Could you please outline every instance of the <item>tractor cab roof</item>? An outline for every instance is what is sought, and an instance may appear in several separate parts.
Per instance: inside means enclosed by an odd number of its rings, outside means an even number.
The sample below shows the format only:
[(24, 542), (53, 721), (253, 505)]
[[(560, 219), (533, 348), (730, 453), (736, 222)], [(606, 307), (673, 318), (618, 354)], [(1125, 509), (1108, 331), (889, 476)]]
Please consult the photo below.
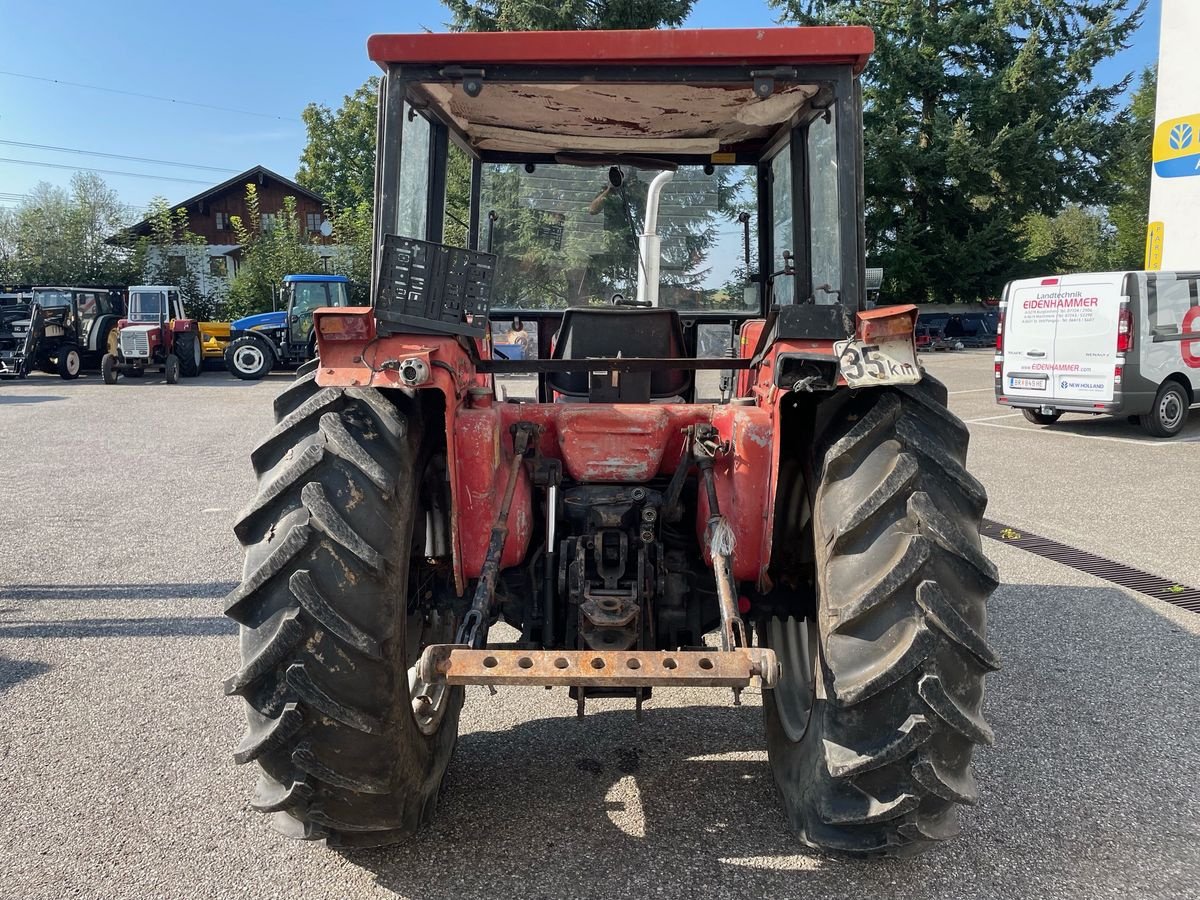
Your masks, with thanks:
[(754, 153), (810, 102), (818, 102), (822, 78), (833, 66), (861, 72), (874, 47), (874, 33), (867, 27), (810, 27), (798, 28), (574, 32), (519, 32), (375, 35), (368, 40), (369, 57), (386, 70), (395, 66), (413, 106), (427, 108), (453, 129), (460, 140), (480, 155), (634, 154), (701, 157), (720, 152)]

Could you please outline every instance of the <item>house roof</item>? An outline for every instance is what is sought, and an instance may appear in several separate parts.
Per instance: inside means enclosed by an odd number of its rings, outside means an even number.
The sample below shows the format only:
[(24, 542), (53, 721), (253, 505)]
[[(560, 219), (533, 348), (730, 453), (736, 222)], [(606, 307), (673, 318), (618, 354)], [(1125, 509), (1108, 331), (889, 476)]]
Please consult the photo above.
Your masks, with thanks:
[[(192, 207), (236, 187), (252, 182), (262, 183), (264, 179), (272, 179), (282, 184), (297, 195), (309, 198), (323, 205), (327, 202), (324, 197), (275, 172), (260, 165), (252, 168), (194, 196), (171, 206), (172, 210)], [(147, 236), (150, 232), (150, 219), (145, 219), (122, 232), (120, 236)]]

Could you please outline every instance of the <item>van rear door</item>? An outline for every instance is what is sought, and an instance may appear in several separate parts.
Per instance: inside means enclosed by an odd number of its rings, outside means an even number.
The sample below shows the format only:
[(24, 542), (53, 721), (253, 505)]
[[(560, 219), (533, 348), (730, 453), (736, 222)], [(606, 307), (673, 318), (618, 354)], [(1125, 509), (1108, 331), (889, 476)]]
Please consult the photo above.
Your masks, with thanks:
[(1002, 394), (1019, 405), (1030, 403), (1049, 406), (1063, 405), (1067, 408), (1085, 408), (1114, 401), (1117, 326), (1120, 310), (1123, 273), (1083, 273), (1074, 275), (1029, 279), (1010, 283), (1006, 295), (1007, 304), (1003, 340)]

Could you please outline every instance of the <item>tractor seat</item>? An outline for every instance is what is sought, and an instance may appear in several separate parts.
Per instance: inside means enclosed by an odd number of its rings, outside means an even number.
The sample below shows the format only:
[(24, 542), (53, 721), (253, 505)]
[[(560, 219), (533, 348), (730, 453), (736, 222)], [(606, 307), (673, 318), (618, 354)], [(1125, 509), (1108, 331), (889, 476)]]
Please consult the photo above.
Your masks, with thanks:
[[(685, 359), (683, 331), (678, 312), (670, 309), (628, 309), (572, 308), (565, 310), (552, 354), (553, 359), (609, 358), (613, 357)], [(627, 389), (622, 390), (621, 402), (645, 402), (683, 397), (692, 384), (692, 371), (672, 369), (650, 373), (648, 378), (638, 378), (638, 373), (626, 373), (620, 377), (628, 380)], [(571, 399), (589, 399), (592, 395), (589, 372), (549, 372), (548, 381), (552, 390)], [(640, 382), (645, 384), (639, 390), (633, 387)]]

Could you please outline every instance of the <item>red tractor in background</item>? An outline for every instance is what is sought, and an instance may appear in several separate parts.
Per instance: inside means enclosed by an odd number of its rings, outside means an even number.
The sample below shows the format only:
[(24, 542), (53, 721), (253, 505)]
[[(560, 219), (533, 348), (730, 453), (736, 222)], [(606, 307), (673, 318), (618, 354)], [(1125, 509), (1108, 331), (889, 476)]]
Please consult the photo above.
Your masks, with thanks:
[[(767, 752), (790, 824), (808, 845), (857, 853), (905, 854), (957, 833), (957, 808), (977, 802), (971, 751), (993, 737), (981, 714), (984, 676), (998, 664), (985, 639), (985, 602), (998, 581), (978, 534), (987, 495), (964, 466), (969, 433), (914, 355), (915, 307), (866, 308), (860, 74), (874, 46), (869, 28), (374, 35), (367, 48), (385, 74), (380, 88), (373, 305), (315, 311), (319, 355), (274, 402), (275, 425), (250, 456), (260, 489), (234, 526), (246, 553), (243, 581), (227, 598), (226, 613), (240, 624), (241, 667), (225, 682), (226, 693), (243, 698), (248, 727), (234, 755), (260, 772), (251, 803), (286, 834), (347, 847), (403, 841), (429, 821), (454, 747), (466, 685), (565, 686), (582, 716), (590, 697), (628, 697), (639, 712), (653, 691), (676, 686), (761, 689)], [(445, 244), (448, 145), (455, 142), (473, 166), (466, 247)], [(519, 319), (532, 338), (521, 360), (492, 352), (491, 323)], [(537, 379), (527, 398), (500, 400), (498, 379)], [(713, 333), (723, 334), (728, 353), (701, 357)]]
[(197, 322), (186, 317), (179, 289), (169, 286), (134, 286), (129, 289), (128, 314), (118, 324), (117, 353), (106, 353), (101, 362), (101, 373), (106, 384), (116, 384), (119, 374), (140, 378), (148, 367), (160, 367), (168, 384), (176, 384), (181, 376), (194, 377), (201, 373), (203, 347)]

